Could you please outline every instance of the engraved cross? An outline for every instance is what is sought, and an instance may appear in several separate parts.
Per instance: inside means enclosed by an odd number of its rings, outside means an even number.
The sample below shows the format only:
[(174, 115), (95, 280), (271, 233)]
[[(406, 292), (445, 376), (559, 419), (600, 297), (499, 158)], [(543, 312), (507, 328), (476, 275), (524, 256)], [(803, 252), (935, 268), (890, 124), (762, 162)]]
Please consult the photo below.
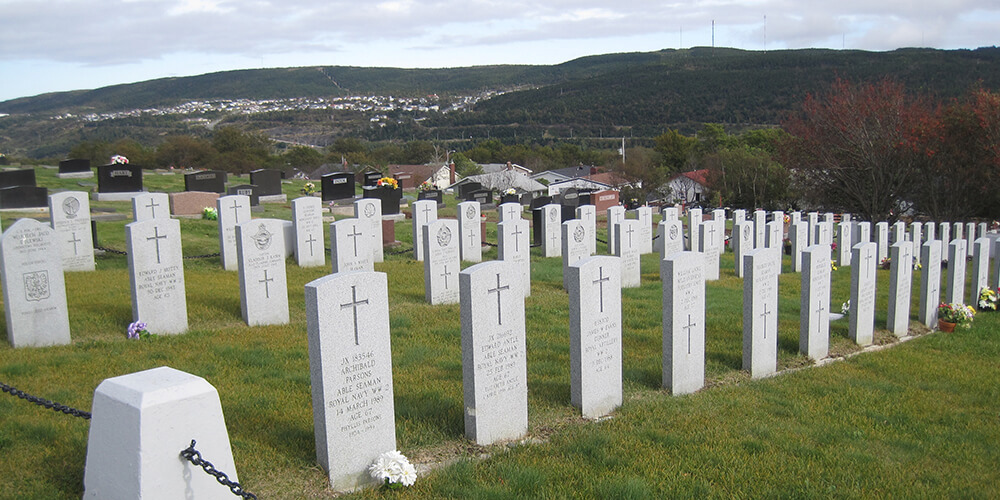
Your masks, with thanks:
[(351, 285), (352, 295), (352, 301), (341, 305), (341, 310), (351, 307), (353, 310), (353, 318), (354, 332), (356, 345), (359, 345), (358, 318), (357, 307), (360, 305), (369, 305), (369, 299), (357, 300), (356, 285)]

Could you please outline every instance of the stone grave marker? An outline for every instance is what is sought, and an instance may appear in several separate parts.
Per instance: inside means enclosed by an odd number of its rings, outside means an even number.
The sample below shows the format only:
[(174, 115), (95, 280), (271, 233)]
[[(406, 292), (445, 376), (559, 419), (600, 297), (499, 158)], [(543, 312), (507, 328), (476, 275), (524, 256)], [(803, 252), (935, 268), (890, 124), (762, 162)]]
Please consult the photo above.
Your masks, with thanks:
[(736, 276), (740, 278), (744, 278), (744, 263), (746, 255), (754, 250), (754, 240), (755, 234), (753, 221), (746, 220), (735, 225), (733, 230), (735, 235), (733, 239), (735, 242), (734, 249), (734, 264)]
[(384, 262), (382, 205), (381, 200), (376, 198), (362, 198), (354, 201), (354, 217), (364, 224), (362, 231), (369, 237), (369, 247), (372, 251), (372, 262)]
[(351, 271), (373, 271), (372, 253), (369, 246), (371, 242), (369, 237), (363, 230), (366, 224), (358, 219), (352, 218), (334, 221), (330, 225), (330, 237), (332, 272), (335, 273)]
[(924, 231), (926, 235), (923, 241), (930, 241), (936, 239), (936, 233), (935, 235), (936, 225), (932, 222), (927, 222), (924, 226)]
[(225, 192), (225, 185), (227, 181), (227, 172), (218, 170), (206, 170), (184, 174), (185, 191), (211, 192), (220, 194)]
[(561, 256), (562, 241), (561, 236), (561, 206), (557, 204), (549, 204), (541, 207), (541, 240), (542, 252), (544, 257), (554, 257)]
[(131, 223), (124, 226), (131, 288), (132, 320), (145, 322), (150, 333), (171, 335), (185, 333), (188, 328), (188, 322), (180, 224), (179, 220), (167, 218), (155, 218)]
[(923, 224), (920, 222), (912, 222), (910, 225), (910, 241), (916, 246), (922, 245), (923, 231)]
[[(460, 273), (460, 304), (465, 436), (480, 445), (488, 445), (499, 441), (521, 438), (528, 430), (524, 293), (521, 289), (521, 275), (512, 263), (501, 261), (490, 261), (471, 266)], [(522, 222), (514, 221), (500, 224), (519, 226)]]
[(866, 243), (872, 241), (871, 236), (871, 223), (867, 221), (863, 221), (861, 222), (857, 222), (853, 229), (853, 231), (858, 235), (855, 239), (857, 243)]
[(320, 184), (322, 201), (353, 200), (356, 194), (356, 178), (351, 172), (335, 172), (321, 176)]
[(828, 222), (832, 224), (835, 223), (835, 214), (831, 212), (828, 212), (823, 214), (823, 222)]
[(131, 201), (133, 213), (133, 220), (136, 222), (159, 218), (170, 218), (169, 198), (166, 193), (159, 192), (153, 193), (147, 192), (143, 192), (132, 197)]
[(993, 240), (991, 250), (991, 256), (995, 262), (992, 269), (993, 269), (990, 275), (990, 286), (994, 288), (1000, 287), (1000, 238), (998, 238)]
[(170, 214), (177, 216), (201, 216), (205, 208), (214, 208), (219, 197), (219, 193), (196, 191), (185, 191), (181, 192), (168, 193), (168, 198)]
[[(562, 223), (561, 230), (563, 270), (563, 286), (568, 289), (568, 277), (567, 272), (568, 266), (589, 256), (589, 250), (586, 241), (586, 230), (582, 222), (577, 219), (572, 219)], [(638, 229), (636, 233), (641, 232)]]
[(791, 245), (791, 272), (798, 273), (803, 271), (803, 260), (802, 253), (808, 246), (808, 227), (806, 222), (801, 220), (795, 221), (793, 216), (793, 220), (789, 226), (789, 237)]
[[(259, 169), (249, 172), (250, 184), (254, 185), (258, 187), (260, 196), (265, 197), (282, 196), (281, 183), (281, 171), (272, 169)], [(352, 179), (354, 174), (350, 174)]]
[(818, 229), (819, 219), (819, 215), (816, 211), (807, 213), (808, 229), (808, 235), (809, 240), (806, 246), (811, 246), (818, 243), (818, 239), (819, 233)]
[(944, 246), (951, 242), (951, 226), (948, 222), (943, 222), (939, 224), (940, 239)]
[(778, 268), (780, 264), (780, 249), (762, 247), (747, 253), (744, 258), (743, 315), (743, 344), (742, 365), (743, 369), (749, 371), (751, 378), (760, 378), (775, 373), (777, 368), (778, 322)]
[(2, 284), (7, 339), (14, 348), (70, 344), (70, 333), (62, 259), (56, 239), (56, 232), (49, 226), (33, 219), (23, 218), (14, 222), (0, 237), (0, 273)]
[(382, 453), (396, 449), (393, 386), (388, 303), (387, 277), (385, 273), (369, 271), (354, 271), (327, 275), (304, 285), (315, 443), (318, 462), (328, 473), (331, 486), (334, 490), (345, 491), (376, 482), (368, 473), (368, 468)]
[(767, 221), (766, 212), (762, 210), (757, 210), (753, 212), (754, 232), (754, 248), (762, 248), (766, 247), (767, 228), (766, 227)]
[(980, 237), (975, 240), (973, 244), (974, 248), (972, 264), (972, 272), (970, 282), (970, 301), (975, 308), (978, 303), (980, 292), (989, 286), (988, 279), (989, 275), (990, 255), (990, 246), (991, 240), (984, 237)]
[(682, 223), (679, 219), (672, 219), (661, 222), (663, 229), (661, 256), (661, 260), (666, 257), (675, 253), (684, 251), (684, 239)]
[(458, 223), (459, 247), (461, 260), (476, 263), (482, 261), (482, 231), (481, 206), (478, 202), (472, 201), (466, 201), (458, 204), (457, 214), (458, 216)]
[(829, 245), (833, 243), (833, 222), (824, 221), (817, 224), (817, 235), (816, 240), (817, 244), (825, 244)]
[(49, 195), (49, 211), (51, 218), (51, 226), (55, 231), (55, 235), (60, 251), (64, 271), (93, 271), (95, 267), (94, 251), (88, 193), (77, 191), (66, 191)]
[(412, 204), (413, 210), (413, 222), (412, 227), (414, 250), (414, 257), (416, 261), (424, 261), (422, 237), (422, 227), (427, 224), (438, 219), (437, 208), (437, 203), (432, 200), (418, 200)]
[(969, 257), (973, 256), (974, 248), (974, 242), (977, 237), (976, 232), (977, 227), (975, 222), (967, 222), (965, 229), (965, 235), (967, 254)]
[(287, 324), (289, 320), (285, 258), (284, 231), (282, 221), (275, 219), (257, 219), (236, 224), (235, 230), (240, 289), (242, 319), (250, 326), (280, 324)]
[(505, 222), (509, 220), (522, 219), (522, 207), (520, 203), (512, 202), (508, 202), (506, 203), (501, 203), (498, 208), (498, 218), (499, 222)]
[(460, 234), (458, 230), (458, 221), (451, 219), (439, 219), (424, 226), (423, 230), (424, 254), (424, 266), (425, 300), (432, 305), (455, 303), (459, 302), (458, 274), (461, 269), (459, 251), (459, 244)]
[(576, 207), (576, 218), (582, 222), (586, 233), (586, 242), (588, 246), (589, 255), (596, 255), (596, 243), (597, 231), (596, 224), (597, 220), (596, 213), (596, 206), (587, 204)]
[(952, 239), (964, 239), (963, 233), (964, 225), (960, 222), (956, 222), (953, 224)]
[(251, 220), (249, 197), (242, 195), (228, 195), (217, 199), (218, 229), (220, 248), (220, 257), (225, 270), (230, 271), (238, 269), (235, 228), (236, 225)]
[(829, 333), (831, 286), (831, 247), (827, 245), (814, 245), (803, 249), (802, 258), (799, 352), (815, 360), (826, 358), (829, 353)]
[(855, 246), (852, 250), (851, 273), (851, 289), (850, 298), (851, 302), (849, 318), (849, 336), (857, 345), (864, 346), (872, 344), (873, 340), (876, 293), (876, 249), (874, 243), (862, 243)]
[(933, 329), (937, 327), (937, 309), (940, 302), (941, 263), (942, 241), (938, 240), (932, 240), (922, 245), (920, 258), (922, 267), (918, 313), (918, 320), (926, 326)]
[(607, 232), (608, 252), (613, 254), (615, 246), (615, 225), (619, 222), (625, 219), (626, 212), (624, 207), (616, 205), (608, 208), (606, 211), (607, 217)]
[(662, 209), (662, 213), (661, 215), (663, 220), (679, 220), (679, 209), (675, 206), (667, 206)]
[(915, 237), (913, 242), (902, 242), (894, 244), (890, 250), (890, 272), (887, 323), (887, 327), (896, 337), (905, 337), (908, 333), (911, 299), (913, 264), (913, 249), (919, 239)]
[(719, 253), (725, 253), (727, 245), (725, 241), (726, 227), (726, 213), (724, 209), (716, 209), (712, 211), (713, 216), (713, 220), (717, 225), (717, 229), (719, 233)]
[(581, 410), (583, 417), (596, 418), (609, 414), (622, 403), (622, 348), (621, 283), (618, 271), (621, 266), (616, 257), (604, 256), (592, 256), (576, 262), (568, 268), (568, 281), (570, 333), (570, 371), (571, 403)]
[(619, 279), (622, 288), (633, 288), (641, 286), (640, 256), (637, 237), (633, 237), (638, 231), (639, 220), (625, 219), (615, 225), (616, 239), (616, 247), (613, 254), (618, 257), (620, 266)]
[(719, 268), (720, 252), (722, 246), (722, 234), (718, 229), (718, 224), (714, 221), (704, 221), (699, 232), (699, 251), (703, 256), (704, 260), (703, 273), (705, 280), (718, 280), (720, 276)]
[[(97, 167), (98, 193), (137, 193), (143, 191), (142, 170), (138, 165), (132, 164), (113, 164), (111, 165), (102, 165)], [(100, 197), (95, 198), (100, 200)]]
[(841, 221), (838, 225), (836, 241), (837, 246), (836, 251), (836, 257), (837, 266), (850, 266), (853, 243), (853, 239), (851, 233), (853, 223)]
[(966, 273), (966, 241), (960, 238), (956, 238), (948, 245), (947, 287), (945, 301), (949, 303), (964, 303), (964, 293)]
[(636, 209), (636, 218), (639, 222), (638, 231), (639, 242), (638, 246), (640, 254), (648, 254), (653, 252), (653, 242), (652, 244), (653, 231), (652, 208), (648, 206), (643, 206)]
[(783, 252), (783, 233), (784, 225), (782, 221), (775, 220), (767, 223), (765, 227), (766, 231), (765, 246), (772, 248), (777, 248)]
[(523, 219), (498, 223), (498, 259), (503, 261), (512, 263), (515, 270), (519, 271), (520, 288), (525, 297), (530, 296), (531, 290), (530, 246), (528, 241), (529, 229), (528, 221)]
[(0, 188), (0, 209), (40, 208), (46, 206), (48, 197), (48, 188), (32, 186), (12, 186)]
[(704, 257), (696, 252), (676, 252), (661, 260), (660, 269), (662, 288), (662, 386), (670, 390), (673, 395), (688, 394), (698, 391), (704, 386), (705, 368), (705, 296)]
[(91, 161), (88, 159), (69, 159), (65, 160), (60, 160), (58, 167), (58, 178), (89, 178), (94, 176), (91, 166)]
[(875, 242), (877, 245), (877, 257), (880, 262), (888, 256), (889, 240), (889, 226), (887, 222), (878, 222), (875, 226)]
[(307, 196), (294, 199), (291, 201), (294, 233), (294, 254), (298, 265), (302, 267), (325, 266), (325, 240), (323, 231), (322, 210), (322, 201), (316, 197)]
[(250, 184), (242, 184), (240, 185), (231, 186), (227, 188), (227, 196), (238, 195), (247, 196), (250, 206), (259, 206), (261, 196), (259, 188), (257, 186)]
[(702, 209), (698, 208), (690, 208), (688, 211), (688, 242), (685, 248), (691, 251), (697, 251), (699, 239), (698, 233), (702, 219)]

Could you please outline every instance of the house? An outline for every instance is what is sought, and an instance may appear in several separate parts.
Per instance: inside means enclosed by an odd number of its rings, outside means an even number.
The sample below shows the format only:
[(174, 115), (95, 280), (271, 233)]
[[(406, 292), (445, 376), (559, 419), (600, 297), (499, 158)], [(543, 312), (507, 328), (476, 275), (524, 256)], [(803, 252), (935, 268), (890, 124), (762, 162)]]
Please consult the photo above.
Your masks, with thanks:
[(687, 204), (696, 204), (706, 201), (706, 196), (709, 190), (707, 181), (708, 169), (703, 169), (678, 174), (671, 178), (667, 185), (668, 190), (667, 201), (669, 203), (676, 204), (680, 203)]
[(532, 179), (515, 169), (503, 170), (494, 172), (468, 176), (452, 185), (452, 188), (459, 189), (463, 184), (474, 183), (478, 183), (484, 188), (498, 192), (502, 192), (511, 188), (515, 189), (519, 194), (530, 193), (538, 193), (546, 191), (546, 186)]
[(514, 163), (508, 161), (506, 164), (499, 163), (491, 164), (481, 164), (480, 166), (484, 174), (494, 173), (504, 171), (511, 171), (526, 177), (531, 175), (533, 172), (532, 170)]
[(548, 196), (555, 196), (559, 194), (563, 191), (569, 188), (574, 188), (578, 191), (603, 191), (612, 189), (611, 185), (584, 178), (573, 178), (549, 184), (548, 189)]
[(434, 164), (430, 165), (388, 165), (389, 176), (399, 180), (400, 188), (405, 189), (417, 189), (423, 182), (428, 181), (433, 184), (439, 189), (445, 189), (453, 185), (456, 180), (455, 167), (454, 163), (447, 165)]
[(586, 177), (594, 175), (598, 175), (600, 171), (598, 167), (592, 166), (579, 165), (577, 166), (548, 170), (531, 175), (531, 178), (548, 185), (558, 182), (577, 178)]

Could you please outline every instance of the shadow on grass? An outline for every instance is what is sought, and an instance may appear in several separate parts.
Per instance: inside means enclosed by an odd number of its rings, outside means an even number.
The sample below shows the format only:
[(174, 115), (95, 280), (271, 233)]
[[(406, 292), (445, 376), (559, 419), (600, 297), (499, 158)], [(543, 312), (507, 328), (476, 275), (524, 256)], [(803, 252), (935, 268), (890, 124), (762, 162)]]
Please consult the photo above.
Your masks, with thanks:
[(460, 436), (464, 434), (464, 418), (461, 402), (450, 398), (438, 391), (427, 391), (419, 394), (402, 395), (398, 393), (395, 394), (395, 411), (397, 420), (409, 420), (439, 431), (442, 436)]
[(637, 368), (626, 368), (623, 368), (623, 381), (631, 381), (651, 389), (660, 389), (662, 385), (662, 373), (656, 370)]
[[(742, 370), (742, 351), (740, 352), (710, 352), (706, 353), (707, 359), (735, 370)], [(797, 351), (797, 345), (796, 347), (796, 353)]]

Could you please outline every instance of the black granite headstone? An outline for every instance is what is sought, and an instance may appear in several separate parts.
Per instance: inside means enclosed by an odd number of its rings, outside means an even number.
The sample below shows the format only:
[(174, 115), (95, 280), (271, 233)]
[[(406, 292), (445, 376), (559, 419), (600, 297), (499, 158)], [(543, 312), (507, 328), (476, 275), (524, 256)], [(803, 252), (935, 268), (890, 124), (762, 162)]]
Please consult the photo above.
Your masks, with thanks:
[(59, 161), (58, 174), (83, 173), (92, 173), (91, 167), (91, 163), (89, 159), (68, 159)]
[(143, 189), (142, 170), (138, 165), (130, 164), (112, 164), (98, 166), (98, 193), (140, 192)]
[(227, 173), (223, 171), (213, 170), (205, 170), (196, 172), (185, 174), (185, 191), (196, 191), (222, 193), (226, 192), (225, 186), (227, 179)]
[(469, 182), (459, 186), (458, 198), (468, 201), (473, 201), (472, 193), (482, 190), (482, 186), (481, 183), (475, 182)]
[(339, 172), (323, 175), (321, 178), (321, 183), (322, 197), (323, 201), (327, 201), (349, 199), (355, 198), (355, 178), (353, 174), (348, 172)]
[(470, 193), (467, 201), (477, 201), (484, 205), (489, 205), (493, 204), (493, 194), (491, 190), (485, 189), (481, 189)]
[(6, 170), (0, 172), (0, 188), (19, 186), (36, 186), (36, 179), (34, 169), (30, 168), (28, 169)]
[(379, 172), (365, 172), (363, 176), (363, 186), (376, 186), (379, 179), (384, 176)]
[(540, 245), (542, 242), (542, 221), (544, 211), (540, 208), (532, 208), (532, 245)]
[(269, 196), (282, 194), (281, 187), (281, 171), (270, 169), (259, 169), (250, 172), (250, 184), (258, 187), (258, 196)]
[(563, 222), (576, 218), (576, 207), (580, 205), (579, 194), (575, 188), (567, 188), (560, 193), (561, 215), (561, 219)]
[(34, 208), (48, 206), (48, 197), (47, 188), (32, 186), (13, 186), (0, 188), (0, 209)]
[(370, 187), (366, 186), (362, 188), (364, 198), (376, 198), (381, 200), (383, 215), (391, 215), (400, 213), (400, 204), (402, 197), (402, 189), (396, 189), (389, 187)]
[(258, 186), (251, 184), (243, 184), (245, 185), (229, 186), (226, 192), (227, 195), (244, 195), (249, 197), (251, 206), (259, 206), (259, 198), (261, 194)]
[(425, 191), (420, 191), (418, 194), (418, 200), (434, 200), (439, 204), (443, 204), (443, 192), (439, 190), (427, 190)]
[(548, 196), (539, 196), (532, 199), (530, 206), (531, 210), (535, 210), (544, 206), (552, 203), (552, 198)]

